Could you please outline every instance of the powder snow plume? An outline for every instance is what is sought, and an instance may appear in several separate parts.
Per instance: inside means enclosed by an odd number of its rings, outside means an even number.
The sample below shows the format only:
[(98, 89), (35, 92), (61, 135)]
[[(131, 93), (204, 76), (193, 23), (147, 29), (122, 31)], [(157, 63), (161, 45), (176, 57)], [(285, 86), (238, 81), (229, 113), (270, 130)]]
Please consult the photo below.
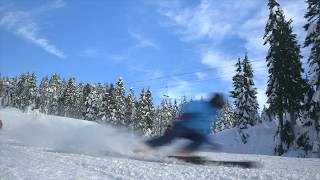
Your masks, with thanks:
[(48, 151), (52, 151), (70, 153), (77, 153), (91, 155), (98, 155), (115, 154), (130, 155), (134, 146), (142, 140), (136, 135), (124, 129), (115, 128), (107, 125), (102, 125), (92, 122), (70, 118), (47, 115), (34, 111), (31, 111), (24, 113), (16, 109), (7, 109), (9, 108), (0, 110), (0, 119), (5, 123), (1, 133), (0, 140), (7, 141), (9, 140), (13, 143), (17, 143), (23, 145), (29, 145), (47, 149)]

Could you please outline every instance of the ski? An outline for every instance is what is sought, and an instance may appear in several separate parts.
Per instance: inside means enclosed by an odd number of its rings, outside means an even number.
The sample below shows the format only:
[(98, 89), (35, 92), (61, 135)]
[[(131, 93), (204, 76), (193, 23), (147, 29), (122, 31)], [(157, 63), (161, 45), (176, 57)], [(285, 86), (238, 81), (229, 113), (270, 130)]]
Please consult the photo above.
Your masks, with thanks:
[(216, 160), (212, 160), (205, 158), (207, 157), (199, 156), (188, 156), (190, 157), (182, 156), (168, 156), (168, 158), (172, 158), (185, 162), (193, 164), (202, 165), (206, 165), (225, 166), (232, 167), (251, 168), (257, 168), (261, 166), (258, 162), (252, 161), (232, 161)]
[(113, 157), (121, 158), (125, 158), (135, 160), (149, 162), (163, 163), (178, 164), (182, 163), (183, 164), (187, 163), (197, 165), (203, 165), (222, 166), (231, 167), (250, 168), (248, 169), (261, 167), (263, 166), (259, 163), (255, 161), (233, 161), (217, 160), (213, 160), (206, 158), (208, 157), (200, 156), (177, 156), (173, 155), (162, 157), (155, 157), (149, 156), (151, 157), (145, 156), (129, 156), (119, 155), (121, 154), (115, 155), (114, 153)]

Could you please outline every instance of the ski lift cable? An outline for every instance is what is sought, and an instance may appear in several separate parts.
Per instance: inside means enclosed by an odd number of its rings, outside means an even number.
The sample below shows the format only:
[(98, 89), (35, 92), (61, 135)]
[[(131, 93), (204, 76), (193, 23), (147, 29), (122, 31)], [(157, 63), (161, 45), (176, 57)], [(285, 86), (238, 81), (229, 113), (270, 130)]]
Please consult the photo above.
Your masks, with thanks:
[[(229, 75), (231, 74), (224, 74), (224, 75), (211, 78), (207, 79), (200, 80), (194, 81), (188, 81), (193, 83), (191, 84), (193, 85), (202, 84), (203, 82), (208, 81), (209, 81), (217, 79), (221, 79), (227, 77), (231, 76)], [(164, 87), (159, 87), (157, 88), (152, 88), (153, 93), (154, 92), (158, 92), (164, 89)], [(264, 68), (256, 70), (253, 72), (260, 72), (268, 70), (268, 68)], [(172, 88), (178, 87), (181, 85), (175, 85), (173, 86), (169, 86)], [(187, 90), (184, 91), (187, 92)], [(305, 64), (304, 62), (303, 64)]]
[[(181, 76), (191, 75), (196, 73), (203, 72), (205, 71), (196, 71), (194, 72), (188, 72), (177, 74), (172, 75), (164, 76), (148, 79), (147, 79), (140, 81), (134, 81), (138, 84), (133, 85), (136, 87), (138, 85), (142, 86), (145, 86), (144, 82), (145, 83), (149, 81), (160, 80), (167, 80)], [(255, 66), (254, 72), (260, 72), (259, 70), (262, 68), (266, 70), (269, 69), (263, 65), (261, 66)], [(210, 68), (204, 69), (207, 71), (216, 69), (224, 67), (231, 67), (229, 66), (219, 66), (221, 67)], [(222, 75), (234, 75), (235, 73), (233, 72), (231, 73), (226, 73)], [(303, 65), (307, 64), (306, 62), (301, 64), (303, 64)], [(253, 62), (255, 61), (250, 61)], [(186, 80), (188, 80), (187, 78)]]
[[(179, 73), (165, 76), (161, 76), (153, 78), (141, 80), (135, 81), (132, 83), (141, 83), (154, 80), (166, 79), (174, 77), (181, 76), (190, 75), (202, 72), (210, 71), (215, 70), (220, 68), (233, 67), (235, 66), (233, 65), (223, 65), (225, 66), (220, 66), (207, 68), (196, 71), (188, 72)], [(259, 60), (255, 60), (253, 61), (249, 61), (252, 62), (256, 62)]]
[[(188, 81), (193, 83), (191, 84), (193, 85), (198, 84), (202, 84), (203, 82), (208, 81), (219, 79), (226, 78), (224, 77), (228, 77), (231, 75), (221, 75), (223, 76), (219, 76), (207, 79), (192, 81)], [(155, 90), (159, 90), (159, 91), (168, 88), (166, 87), (155, 87), (157, 88), (152, 88), (153, 92)], [(181, 85), (172, 85), (174, 86), (169, 86), (172, 88), (178, 87)], [(262, 72), (263, 70), (267, 70), (266, 69), (262, 69), (258, 71), (255, 72)]]
[[(154, 78), (146, 80), (142, 82), (143, 81), (140, 81), (136, 84), (133, 86), (143, 86), (148, 82), (158, 80), (168, 80), (174, 78), (176, 78), (180, 76), (181, 77), (187, 77), (187, 75), (191, 75), (195, 73), (184, 73), (184, 75), (182, 75), (182, 72), (179, 76), (171, 75), (172, 76), (167, 75), (169, 76), (164, 76), (160, 78)], [(254, 70), (255, 73), (257, 69), (264, 68), (266, 67), (263, 66), (260, 66), (256, 67), (256, 70)], [(233, 75), (234, 73), (235, 72), (232, 72), (223, 74), (224, 75)], [(199, 72), (201, 71), (197, 71), (197, 73)], [(212, 68), (211, 69), (212, 71)]]
[[(182, 79), (181, 81), (195, 82), (199, 82), (211, 80), (216, 79), (221, 79), (227, 77), (229, 77), (235, 74), (226, 73), (218, 76), (214, 76), (208, 79)], [(266, 68), (259, 68), (259, 69), (254, 72), (261, 72), (267, 70)], [(166, 88), (166, 85), (165, 87), (161, 87), (161, 89)], [(176, 87), (174, 86), (169, 86), (172, 87)], [(149, 86), (151, 86), (150, 84)]]

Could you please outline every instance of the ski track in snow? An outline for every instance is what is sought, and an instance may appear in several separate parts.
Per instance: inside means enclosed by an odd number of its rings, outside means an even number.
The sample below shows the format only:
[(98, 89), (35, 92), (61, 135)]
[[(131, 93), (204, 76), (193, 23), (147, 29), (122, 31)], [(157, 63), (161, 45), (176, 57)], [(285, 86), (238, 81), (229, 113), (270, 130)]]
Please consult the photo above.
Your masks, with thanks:
[[(132, 137), (126, 133), (122, 132), (118, 135), (111, 134), (114, 141), (108, 140), (93, 140), (90, 143), (77, 140), (73, 141), (66, 137), (70, 133), (81, 138), (82, 134), (78, 134), (79, 127), (83, 130), (84, 123), (88, 125), (87, 128), (92, 128), (96, 131), (88, 131), (84, 133), (86, 136), (91, 134), (92, 138), (110, 138), (110, 132), (102, 135), (99, 128), (94, 128), (98, 125), (91, 126), (88, 122), (66, 118), (30, 113), (22, 113), (16, 110), (8, 109), (0, 110), (0, 119), (5, 120), (4, 129), (0, 131), (0, 180), (33, 179), (37, 180), (50, 179), (60, 180), (83, 179), (151, 179), (155, 180), (160, 179), (173, 179), (177, 180), (192, 179), (295, 179), (310, 179), (320, 180), (320, 160), (313, 158), (294, 158), (260, 155), (251, 155), (207, 152), (202, 154), (207, 156), (215, 160), (254, 160), (262, 163), (263, 167), (255, 169), (246, 169), (235, 167), (194, 165), (185, 163), (153, 162), (125, 158), (126, 150), (130, 152)], [(122, 157), (110, 156), (101, 154), (103, 148), (107, 148), (106, 151), (112, 151), (125, 155)], [(36, 121), (33, 128), (42, 128), (39, 132), (35, 129), (31, 135), (26, 122), (32, 119)], [(64, 125), (67, 131), (60, 131), (47, 122), (48, 120), (52, 121), (57, 125)], [(50, 133), (42, 135), (48, 142), (38, 137), (32, 136), (33, 134), (39, 137), (40, 133)], [(93, 146), (84, 146), (83, 143)], [(74, 149), (76, 144), (79, 149)], [(51, 131), (46, 130), (51, 127)], [(17, 130), (21, 131), (17, 134)], [(65, 143), (69, 143), (67, 147)], [(80, 149), (85, 147), (85, 150)], [(38, 123), (42, 124), (37, 126)]]

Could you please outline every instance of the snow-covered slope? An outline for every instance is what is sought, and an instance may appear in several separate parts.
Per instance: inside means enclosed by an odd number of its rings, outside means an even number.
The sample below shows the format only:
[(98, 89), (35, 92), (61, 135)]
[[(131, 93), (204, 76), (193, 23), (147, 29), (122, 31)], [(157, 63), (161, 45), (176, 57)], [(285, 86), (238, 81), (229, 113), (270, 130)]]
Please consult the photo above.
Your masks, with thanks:
[[(149, 162), (138, 160), (134, 160), (126, 157), (132, 156), (131, 150), (133, 146), (141, 140), (137, 137), (125, 131), (106, 126), (102, 126), (92, 122), (60, 117), (44, 115), (36, 112), (24, 113), (14, 109), (0, 109), (0, 119), (4, 121), (4, 126), (0, 133), (0, 179), (8, 180), (21, 179), (320, 179), (320, 159), (314, 159), (293, 158), (259, 155), (238, 154), (220, 153), (204, 153), (212, 159), (233, 160), (254, 160), (262, 163), (264, 167), (257, 169), (243, 169), (236, 167), (206, 166), (176, 163), (169, 163)], [(215, 139), (219, 141), (229, 141), (234, 143), (238, 142), (237, 137), (232, 135), (232, 130), (216, 135)], [(226, 151), (235, 152), (239, 146), (226, 143)], [(255, 153), (253, 145), (249, 148), (246, 148), (244, 153)], [(269, 128), (260, 127), (259, 133), (264, 133), (263, 129), (267, 132)], [(122, 157), (113, 155), (122, 153)]]
[(258, 124), (255, 126), (251, 128), (246, 130), (246, 133), (250, 134), (249, 135), (248, 142), (245, 144), (243, 144), (236, 128), (230, 129), (228, 129), (214, 135), (213, 140), (214, 141), (218, 142), (224, 146), (224, 152), (243, 154), (254, 154), (273, 155), (274, 146), (273, 137), (275, 133), (276, 129), (276, 124), (273, 122), (265, 122), (262, 124)]

